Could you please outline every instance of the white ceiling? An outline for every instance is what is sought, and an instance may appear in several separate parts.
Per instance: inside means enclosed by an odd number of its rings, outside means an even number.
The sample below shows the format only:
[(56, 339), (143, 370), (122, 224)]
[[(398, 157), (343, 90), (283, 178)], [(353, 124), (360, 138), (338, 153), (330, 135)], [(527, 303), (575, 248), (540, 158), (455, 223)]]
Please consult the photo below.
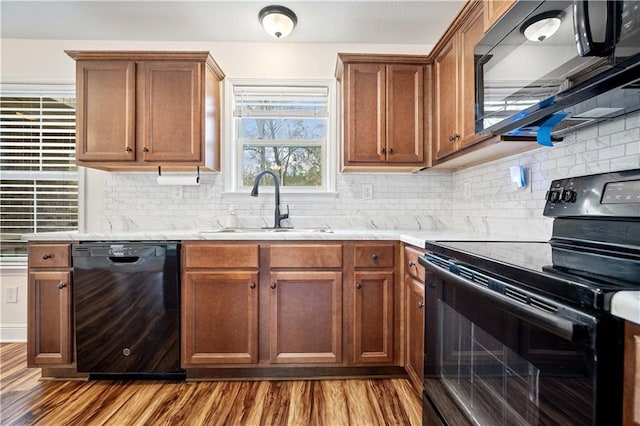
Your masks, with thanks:
[(434, 45), (462, 6), (465, 0), (449, 0), (409, 1), (397, 0), (375, 1), (321, 1), (309, 0), (287, 1), (227, 1), (219, 0), (197, 1), (176, 0), (172, 1), (58, 1), (0, 0), (1, 32), (2, 38), (73, 40), (208, 41), (223, 42), (272, 42), (276, 40), (265, 33), (258, 21), (258, 11), (270, 4), (278, 4), (291, 8), (298, 15), (298, 24), (291, 35), (279, 42), (306, 43), (349, 43)]

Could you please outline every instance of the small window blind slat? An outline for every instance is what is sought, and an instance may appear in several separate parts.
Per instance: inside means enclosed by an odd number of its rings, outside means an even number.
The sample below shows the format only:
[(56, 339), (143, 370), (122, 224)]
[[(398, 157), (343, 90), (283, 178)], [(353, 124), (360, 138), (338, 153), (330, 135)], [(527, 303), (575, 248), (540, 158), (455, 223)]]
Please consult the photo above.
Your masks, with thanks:
[(26, 244), (20, 240), (21, 234), (28, 233), (78, 230), (78, 174), (75, 162), (75, 94), (62, 94), (0, 93), (0, 200), (2, 204), (0, 231), (0, 260), (17, 260), (26, 257)]

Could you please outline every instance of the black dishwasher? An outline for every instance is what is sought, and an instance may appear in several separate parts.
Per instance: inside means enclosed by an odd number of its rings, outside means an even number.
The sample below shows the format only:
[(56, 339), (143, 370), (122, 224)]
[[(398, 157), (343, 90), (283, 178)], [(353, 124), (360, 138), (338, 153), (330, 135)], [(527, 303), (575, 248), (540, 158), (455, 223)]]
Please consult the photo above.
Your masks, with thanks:
[(184, 371), (180, 368), (179, 319), (180, 296), (179, 273), (180, 244), (176, 242), (81, 242), (72, 246), (74, 282), (73, 300), (76, 336), (77, 371), (91, 373), (90, 378), (121, 376), (132, 378), (184, 378)]

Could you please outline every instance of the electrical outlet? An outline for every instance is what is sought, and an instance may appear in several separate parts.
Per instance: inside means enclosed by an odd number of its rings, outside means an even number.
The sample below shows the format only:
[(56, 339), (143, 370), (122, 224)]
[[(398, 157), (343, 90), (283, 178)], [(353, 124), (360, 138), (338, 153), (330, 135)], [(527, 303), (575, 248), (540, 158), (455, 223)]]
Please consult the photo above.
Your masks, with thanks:
[(362, 199), (365, 200), (372, 200), (373, 198), (373, 185), (369, 183), (367, 184), (363, 184), (362, 187)]
[(183, 199), (183, 193), (184, 187), (181, 185), (175, 185), (177, 186), (173, 186), (172, 198), (175, 200), (179, 200)]
[(471, 198), (471, 182), (464, 182), (463, 192), (464, 198), (468, 200), (469, 199)]
[(7, 303), (17, 303), (18, 293), (18, 287), (16, 286), (9, 286), (11, 287), (6, 287), (5, 294), (5, 299)]

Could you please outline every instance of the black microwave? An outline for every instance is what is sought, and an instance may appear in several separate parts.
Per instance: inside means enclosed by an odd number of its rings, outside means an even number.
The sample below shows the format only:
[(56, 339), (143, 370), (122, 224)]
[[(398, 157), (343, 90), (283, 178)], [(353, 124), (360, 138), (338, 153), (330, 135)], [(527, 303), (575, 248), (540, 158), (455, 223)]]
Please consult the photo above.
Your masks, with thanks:
[(476, 132), (482, 134), (520, 136), (535, 136), (544, 128), (555, 137), (600, 121), (617, 117), (640, 109), (640, 0), (620, 0), (540, 1), (520, 0), (490, 29), (475, 47), (475, 60)]

